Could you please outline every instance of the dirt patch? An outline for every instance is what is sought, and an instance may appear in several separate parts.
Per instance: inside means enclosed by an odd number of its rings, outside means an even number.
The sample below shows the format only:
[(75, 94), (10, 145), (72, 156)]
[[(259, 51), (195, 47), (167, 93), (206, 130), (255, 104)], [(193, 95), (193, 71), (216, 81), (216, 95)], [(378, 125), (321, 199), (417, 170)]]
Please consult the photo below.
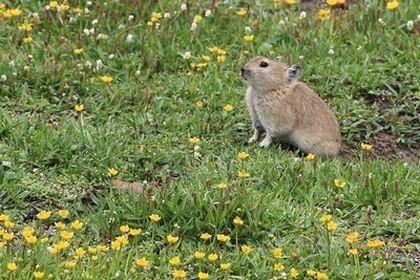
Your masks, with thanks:
[(407, 250), (403, 245), (402, 247), (390, 248), (388, 252), (391, 262), (395, 264), (400, 268), (402, 269), (407, 268), (410, 263), (414, 266), (416, 272), (420, 272), (420, 251), (414, 247), (413, 250)]
[(384, 133), (380, 133), (373, 136), (371, 143), (374, 148), (372, 154), (373, 157), (379, 157), (389, 159), (401, 159), (405, 161), (412, 161), (419, 160), (420, 152), (420, 148), (419, 146), (411, 148), (403, 146), (402, 144), (397, 144), (397, 140), (395, 136), (390, 134)]

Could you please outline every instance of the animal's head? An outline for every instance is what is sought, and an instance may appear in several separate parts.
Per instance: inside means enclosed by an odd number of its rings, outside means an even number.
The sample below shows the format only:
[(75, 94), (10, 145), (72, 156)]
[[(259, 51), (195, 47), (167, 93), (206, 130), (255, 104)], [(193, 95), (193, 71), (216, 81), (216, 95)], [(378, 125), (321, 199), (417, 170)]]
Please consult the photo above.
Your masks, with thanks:
[(286, 63), (282, 62), (280, 56), (272, 60), (264, 57), (256, 57), (247, 63), (241, 70), (242, 77), (254, 88), (260, 90), (267, 91), (278, 89), (298, 81), (302, 71), (300, 65), (292, 65), (290, 66)]

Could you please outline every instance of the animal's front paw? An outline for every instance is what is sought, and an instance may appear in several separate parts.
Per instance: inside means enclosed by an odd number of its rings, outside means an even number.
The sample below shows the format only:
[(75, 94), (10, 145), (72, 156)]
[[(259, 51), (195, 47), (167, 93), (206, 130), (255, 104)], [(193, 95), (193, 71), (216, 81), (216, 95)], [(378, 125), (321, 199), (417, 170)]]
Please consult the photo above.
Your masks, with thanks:
[(250, 144), (256, 142), (258, 140), (258, 136), (254, 135), (252, 137), (248, 139), (248, 143)]
[(271, 138), (267, 137), (266, 137), (263, 141), (259, 143), (259, 146), (263, 148), (266, 148), (270, 146), (272, 142)]

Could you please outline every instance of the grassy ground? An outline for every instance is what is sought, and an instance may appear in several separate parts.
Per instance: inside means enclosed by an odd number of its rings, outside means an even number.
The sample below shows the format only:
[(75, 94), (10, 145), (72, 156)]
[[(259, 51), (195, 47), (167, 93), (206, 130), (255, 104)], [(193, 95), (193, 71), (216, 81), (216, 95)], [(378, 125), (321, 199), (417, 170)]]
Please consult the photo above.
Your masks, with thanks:
[[(275, 6), (271, 0), (247, 5), (246, 1), (234, 1), (231, 7), (222, 3), (207, 17), (204, 12), (212, 7), (210, 1), (198, 1), (187, 11), (181, 11), (181, 1), (113, 1), (103, 2), (69, 1), (69, 10), (62, 4), (59, 11), (47, 1), (4, 1), (0, 6), (0, 212), (0, 271), (0, 279), (131, 279), (171, 279), (176, 276), (194, 279), (237, 279), (415, 279), (419, 276), (419, 166), (418, 162), (419, 126), (419, 29), (417, 1), (404, 1), (394, 10), (387, 10), (384, 1), (372, 1), (371, 6), (357, 5), (347, 10), (333, 9), (329, 18), (322, 21), (318, 18), (319, 10), (309, 11), (304, 19), (297, 4)], [(343, 139), (354, 149), (353, 157), (347, 160), (310, 160), (297, 153), (272, 147), (264, 150), (245, 143), (252, 131), (244, 102), (244, 84), (238, 73), (241, 66), (257, 54), (272, 57), (279, 55), (303, 66), (303, 80), (316, 89), (336, 114), (342, 128)], [(112, 179), (139, 183), (142, 195), (119, 191), (113, 186)], [(373, 152), (362, 151), (361, 142), (374, 144)], [(59, 209), (69, 209), (69, 217), (59, 217)], [(80, 229), (71, 225), (76, 219), (84, 223)], [(200, 238), (205, 231), (213, 236), (207, 241)], [(152, 213), (162, 217), (157, 223), (150, 219)], [(245, 41), (243, 36), (253, 34), (253, 41)], [(142, 230), (128, 232), (123, 225)], [(388, 160), (401, 155), (403, 150), (404, 160)], [(239, 8), (245, 8), (246, 14), (238, 15)], [(197, 30), (190, 30), (195, 17)], [(210, 254), (217, 254), (217, 260), (211, 260)], [(29, 225), (36, 231), (22, 230)], [(18, 6), (23, 12), (11, 11)], [(108, 83), (104, 76), (113, 77)]]

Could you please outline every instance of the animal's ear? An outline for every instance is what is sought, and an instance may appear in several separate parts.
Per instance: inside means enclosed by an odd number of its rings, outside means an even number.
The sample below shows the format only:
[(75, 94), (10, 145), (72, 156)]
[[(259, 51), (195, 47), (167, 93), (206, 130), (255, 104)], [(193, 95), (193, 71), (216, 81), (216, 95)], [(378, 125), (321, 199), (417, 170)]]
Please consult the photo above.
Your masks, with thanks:
[(277, 56), (277, 58), (276, 56), (274, 60), (280, 62), (282, 61), (282, 57), (281, 56)]
[(287, 71), (288, 78), (288, 82), (292, 82), (298, 80), (300, 77), (302, 72), (302, 68), (298, 65), (292, 65)]

